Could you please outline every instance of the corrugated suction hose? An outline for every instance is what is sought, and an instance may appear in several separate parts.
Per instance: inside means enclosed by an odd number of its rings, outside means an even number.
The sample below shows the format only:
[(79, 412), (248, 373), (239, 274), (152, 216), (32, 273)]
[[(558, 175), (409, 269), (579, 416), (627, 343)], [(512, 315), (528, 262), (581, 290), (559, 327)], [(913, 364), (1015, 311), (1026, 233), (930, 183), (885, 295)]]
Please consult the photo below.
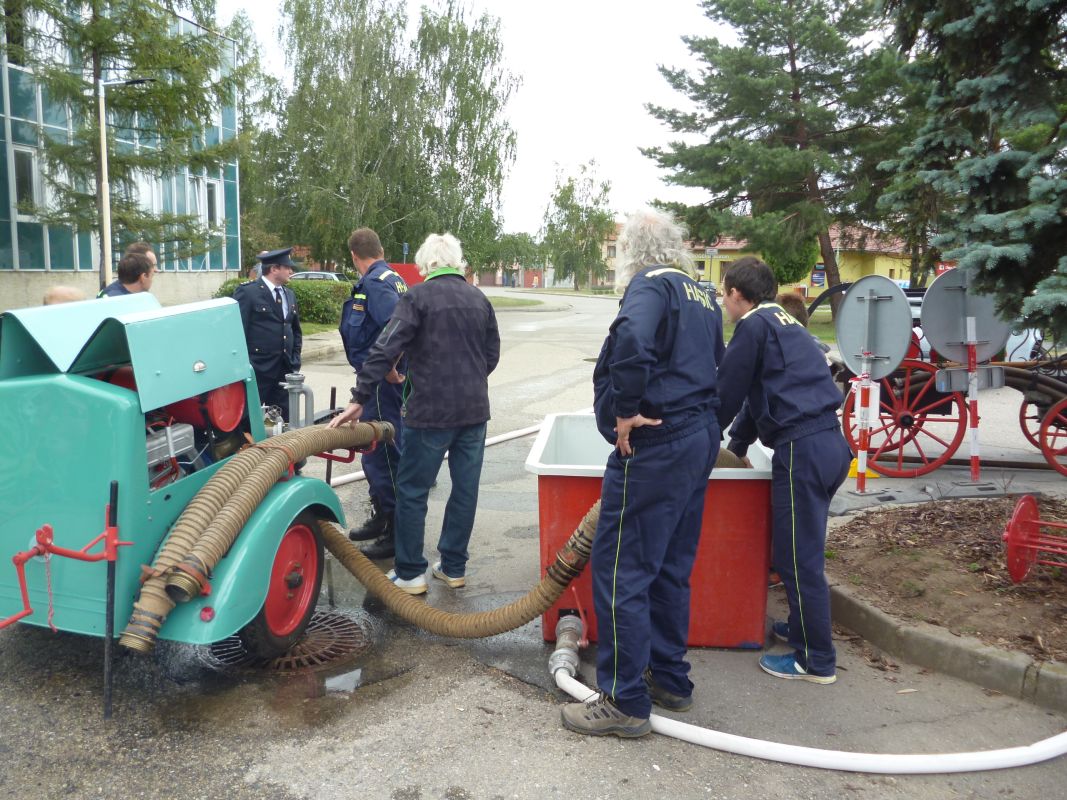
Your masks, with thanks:
[(176, 601), (188, 600), (199, 594), (209, 575), (272, 486), (287, 473), (289, 465), (317, 453), (338, 449), (367, 447), (376, 441), (392, 441), (393, 431), (391, 424), (374, 422), (329, 429), (323, 425), (295, 430), (264, 441), (234, 456), (209, 479), (179, 517), (152, 567), (145, 567), (143, 584), (129, 622), (119, 640), (120, 645), (145, 654), (153, 649), (159, 630)]
[[(274, 483), (286, 472), (289, 464), (316, 453), (347, 447), (364, 447), (378, 439), (390, 441), (394, 433), (389, 423), (362, 423), (331, 429), (318, 425), (276, 436), (234, 457), (209, 480), (182, 514), (148, 575), (120, 644), (140, 652), (149, 652), (154, 646), (159, 629), (176, 603), (198, 596), (210, 574)], [(493, 611), (457, 615), (436, 609), (397, 588), (374, 563), (365, 557), (333, 523), (320, 519), (319, 528), (326, 547), (370, 591), (379, 597), (392, 612), (432, 633), (457, 638), (477, 638), (495, 635), (520, 627), (547, 611), (588, 562), (601, 507), (597, 501), (559, 552), (539, 584), (521, 599)], [(745, 466), (734, 454), (722, 448), (715, 466), (736, 468)]]
[(600, 504), (599, 499), (587, 513), (569, 539), (559, 551), (540, 582), (523, 597), (503, 607), (485, 612), (455, 614), (437, 609), (396, 587), (390, 579), (352, 544), (336, 524), (319, 520), (319, 527), (326, 547), (368, 590), (379, 597), (389, 609), (406, 620), (432, 633), (457, 638), (480, 638), (499, 634), (517, 628), (541, 615), (555, 603), (572, 580), (579, 575), (588, 562), (599, 516)]

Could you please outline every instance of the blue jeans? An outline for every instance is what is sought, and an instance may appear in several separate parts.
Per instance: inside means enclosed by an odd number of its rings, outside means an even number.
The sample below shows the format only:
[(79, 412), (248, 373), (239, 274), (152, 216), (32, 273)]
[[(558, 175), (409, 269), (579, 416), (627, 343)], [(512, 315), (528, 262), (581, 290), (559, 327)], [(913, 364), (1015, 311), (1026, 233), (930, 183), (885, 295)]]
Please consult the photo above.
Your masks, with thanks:
[(395, 489), (400, 450), (402, 446), (404, 430), (401, 411), (402, 401), (402, 386), (384, 381), (379, 382), (365, 404), (360, 419), (365, 422), (373, 420), (386, 421), (393, 424), (395, 435), (393, 444), (380, 444), (370, 453), (364, 454), (361, 459), (369, 488), (369, 494), (380, 503), (381, 514), (391, 518), (395, 507)]
[(438, 547), (441, 554), (442, 570), (451, 577), (464, 577), (468, 555), (467, 548), (474, 523), (484, 451), (486, 423), (466, 427), (439, 429), (405, 427), (396, 491), (395, 542), (395, 570), (398, 577), (409, 580), (425, 573), (429, 565), (423, 554), (428, 495), (447, 451), (452, 487), (446, 507)]

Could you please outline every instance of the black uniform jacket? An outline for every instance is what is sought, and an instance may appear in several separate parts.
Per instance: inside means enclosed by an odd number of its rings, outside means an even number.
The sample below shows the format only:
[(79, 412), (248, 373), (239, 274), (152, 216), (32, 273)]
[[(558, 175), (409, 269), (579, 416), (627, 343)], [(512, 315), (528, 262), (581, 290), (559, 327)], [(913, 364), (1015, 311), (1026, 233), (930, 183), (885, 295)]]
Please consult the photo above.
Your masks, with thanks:
[(277, 376), (299, 369), (301, 361), (302, 334), (294, 292), (286, 286), (282, 288), (288, 307), (288, 314), (283, 318), (281, 304), (276, 301), (272, 290), (268, 288), (261, 278), (238, 285), (233, 296), (240, 308), (250, 361), (257, 375)]

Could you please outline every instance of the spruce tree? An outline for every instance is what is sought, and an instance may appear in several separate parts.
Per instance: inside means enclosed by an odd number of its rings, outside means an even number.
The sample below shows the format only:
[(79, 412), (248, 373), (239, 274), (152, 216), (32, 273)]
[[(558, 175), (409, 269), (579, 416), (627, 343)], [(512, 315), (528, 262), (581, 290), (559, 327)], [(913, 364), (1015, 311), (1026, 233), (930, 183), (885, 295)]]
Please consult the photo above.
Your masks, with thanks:
[(850, 221), (872, 189), (859, 164), (872, 161), (884, 141), (881, 130), (893, 116), (897, 63), (893, 53), (870, 42), (877, 19), (873, 2), (862, 0), (705, 0), (702, 5), (709, 20), (731, 26), (738, 40), (732, 45), (713, 37), (687, 37), (683, 39), (702, 64), (698, 73), (660, 68), (672, 87), (686, 95), (698, 110), (686, 111), (650, 106), (651, 113), (687, 139), (644, 151), (670, 172), (670, 183), (707, 189), (712, 197), (703, 205), (683, 210), (693, 234), (710, 241), (721, 231), (745, 238), (775, 262), (780, 280), (790, 281), (811, 270), (812, 243), (817, 242), (830, 286), (841, 281), (829, 231), (831, 221)]
[(886, 6), (894, 16), (899, 46), (912, 54), (911, 75), (928, 86), (926, 122), (895, 164), (902, 173), (945, 200), (947, 219), (937, 243), (971, 275), (977, 289), (995, 295), (1001, 315), (1010, 320), (1022, 314), (1029, 325), (1046, 328), (1061, 337), (1067, 332), (1067, 214), (1067, 32), (1067, 2), (1059, 0), (890, 0)]

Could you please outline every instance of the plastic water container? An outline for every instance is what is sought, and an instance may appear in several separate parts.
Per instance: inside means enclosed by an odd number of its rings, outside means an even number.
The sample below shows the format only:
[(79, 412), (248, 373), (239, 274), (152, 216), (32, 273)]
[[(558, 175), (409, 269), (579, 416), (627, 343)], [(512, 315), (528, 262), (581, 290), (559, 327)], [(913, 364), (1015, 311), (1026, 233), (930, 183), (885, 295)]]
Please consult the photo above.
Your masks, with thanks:
[[(714, 469), (709, 479), (702, 524), (702, 534), (691, 578), (689, 646), (758, 649), (764, 646), (771, 521), (771, 468), (769, 452), (757, 444), (748, 450), (754, 469)], [(600, 436), (592, 414), (549, 414), (526, 461), (526, 469), (538, 476), (541, 571), (545, 570), (601, 493), (604, 469), (613, 447)], [(596, 641), (597, 629), (593, 608), (591, 580), (588, 567), (542, 618), (543, 639), (552, 642), (561, 610), (578, 611), (584, 615), (590, 640)]]

